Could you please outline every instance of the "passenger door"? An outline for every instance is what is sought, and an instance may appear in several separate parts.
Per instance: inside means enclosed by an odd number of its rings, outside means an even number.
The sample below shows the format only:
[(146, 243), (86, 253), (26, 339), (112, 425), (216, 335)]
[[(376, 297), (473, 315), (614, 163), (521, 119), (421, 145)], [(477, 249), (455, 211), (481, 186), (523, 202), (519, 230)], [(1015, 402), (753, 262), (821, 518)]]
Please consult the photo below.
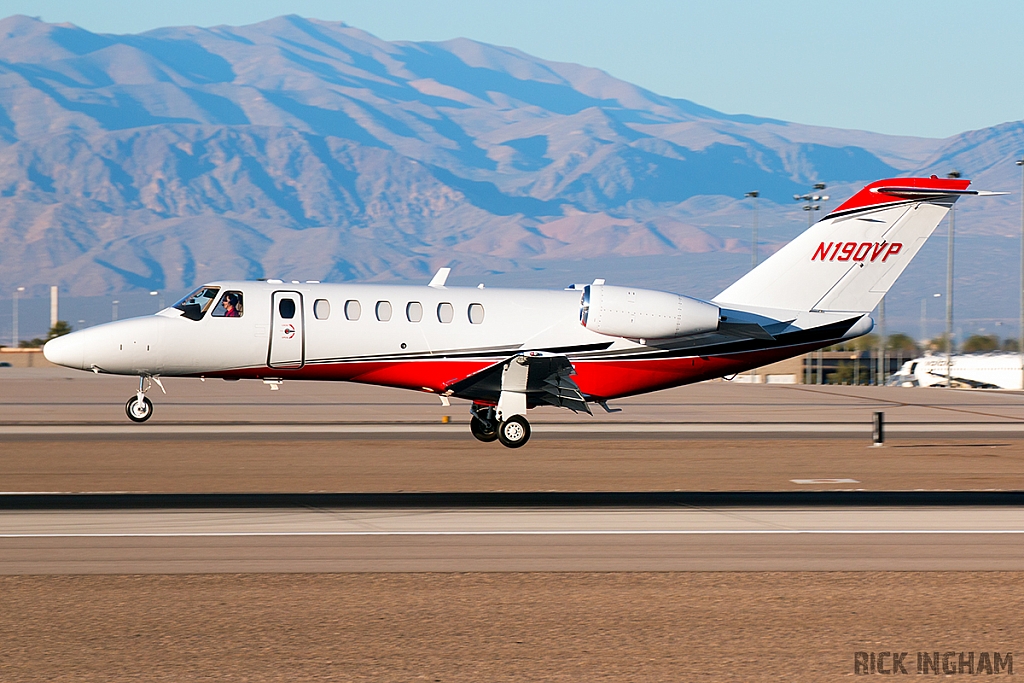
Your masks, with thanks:
[(293, 369), (302, 367), (304, 363), (304, 322), (302, 300), (302, 295), (297, 292), (279, 291), (272, 295), (272, 319), (268, 365), (273, 368), (284, 368)]

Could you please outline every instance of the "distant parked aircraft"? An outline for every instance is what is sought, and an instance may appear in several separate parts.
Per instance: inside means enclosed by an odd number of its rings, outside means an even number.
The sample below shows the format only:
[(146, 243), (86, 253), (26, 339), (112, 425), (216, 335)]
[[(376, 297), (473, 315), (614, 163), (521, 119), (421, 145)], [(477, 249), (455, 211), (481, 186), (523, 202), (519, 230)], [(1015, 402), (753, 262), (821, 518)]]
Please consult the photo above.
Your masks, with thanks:
[(710, 301), (664, 292), (605, 284), (602, 279), (556, 291), (446, 287), (447, 269), (441, 269), (427, 286), (267, 281), (216, 281), (201, 286), (173, 306), (158, 313), (81, 330), (48, 342), (43, 352), (51, 362), (94, 372), (140, 376), (139, 389), (125, 405), (129, 419), (142, 423), (154, 413), (146, 390), (166, 376), (264, 380), (274, 390), (284, 380), (327, 380), (360, 382), (435, 393), (445, 405), (451, 396), (472, 401), (471, 431), (476, 438), (518, 448), (530, 438), (527, 409), (544, 404), (590, 413), (593, 403), (607, 408), (608, 400), (737, 373), (866, 334), (874, 325), (869, 315), (960, 195), (990, 194), (968, 190), (969, 180), (930, 178), (893, 178), (872, 183)]
[(907, 361), (898, 372), (890, 377), (888, 384), (892, 386), (946, 386), (948, 382), (954, 387), (967, 388), (1006, 389), (1020, 390), (1022, 386), (1022, 358), (1020, 354), (990, 353), (984, 354), (951, 356), (948, 371), (946, 357), (942, 355), (927, 356)]

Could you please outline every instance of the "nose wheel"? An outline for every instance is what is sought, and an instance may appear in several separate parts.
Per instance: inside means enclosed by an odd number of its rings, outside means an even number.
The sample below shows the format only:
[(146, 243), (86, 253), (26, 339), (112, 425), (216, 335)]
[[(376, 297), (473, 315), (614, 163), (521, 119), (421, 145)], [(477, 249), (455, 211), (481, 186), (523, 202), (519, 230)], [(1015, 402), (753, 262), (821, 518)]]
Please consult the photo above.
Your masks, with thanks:
[(142, 396), (140, 401), (139, 396), (134, 396), (127, 401), (125, 409), (128, 418), (134, 422), (139, 423), (145, 422), (152, 416), (154, 408), (152, 402), (147, 397)]
[(127, 401), (125, 407), (126, 415), (132, 422), (141, 423), (147, 421), (152, 415), (154, 410), (153, 403), (145, 395), (154, 382), (166, 393), (159, 378), (155, 376), (142, 375), (140, 379), (138, 393)]

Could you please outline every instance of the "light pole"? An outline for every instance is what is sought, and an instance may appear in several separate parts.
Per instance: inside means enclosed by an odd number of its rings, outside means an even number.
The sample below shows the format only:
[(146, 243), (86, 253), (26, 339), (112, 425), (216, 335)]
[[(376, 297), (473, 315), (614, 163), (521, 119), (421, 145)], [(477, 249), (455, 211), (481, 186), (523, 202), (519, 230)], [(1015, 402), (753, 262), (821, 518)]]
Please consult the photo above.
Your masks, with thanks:
[[(755, 190), (745, 193), (745, 198), (751, 198), (753, 202), (753, 208), (754, 212), (751, 245), (751, 271), (757, 266), (758, 260), (758, 205), (757, 200), (760, 192)], [(752, 368), (750, 372), (751, 384), (757, 381), (757, 368)]]
[(746, 192), (745, 197), (753, 199), (754, 214), (752, 234), (752, 255), (751, 268), (756, 267), (758, 262), (758, 206), (757, 199), (759, 196), (759, 191)]
[[(947, 258), (946, 309), (946, 387), (951, 389), (952, 324), (953, 320), (953, 288), (954, 254), (955, 218), (955, 202), (951, 207), (950, 211)], [(951, 179), (955, 179), (961, 176), (960, 171), (952, 170), (946, 176)]]
[(112, 316), (111, 320), (115, 322), (118, 318), (118, 308), (119, 300), (112, 300)]
[(1018, 341), (1018, 352), (1021, 356), (1022, 362), (1022, 389), (1024, 389), (1024, 158), (1020, 158), (1015, 163), (1022, 171), (1021, 217), (1021, 245), (1020, 302), (1020, 322)]
[[(928, 343), (927, 330), (927, 323), (926, 310), (927, 298), (922, 298), (921, 305), (920, 337), (923, 346)], [(941, 293), (936, 293), (931, 296), (937, 298), (941, 297)]]
[(150, 291), (149, 294), (151, 296), (159, 296), (158, 303), (159, 304), (158, 311), (163, 310), (164, 306), (164, 299), (159, 291)]
[(24, 285), (16, 288), (13, 294), (12, 321), (12, 348), (18, 348), (19, 342), (18, 317), (18, 306), (19, 294), (25, 291)]
[[(828, 200), (830, 196), (809, 193), (801, 195), (793, 195), (793, 200), (800, 202), (805, 202), (802, 208), (808, 214), (808, 229), (814, 224), (814, 212), (821, 210), (821, 205), (815, 202), (823, 202)], [(818, 370), (817, 375), (817, 384), (823, 384), (823, 351), (819, 349), (816, 354)], [(813, 190), (820, 191), (826, 189), (826, 184), (818, 182), (813, 185)]]
[(879, 328), (880, 344), (878, 361), (878, 365), (876, 373), (876, 385), (880, 385), (884, 384), (888, 370), (888, 367), (885, 362), (886, 343), (885, 330), (885, 298), (884, 294), (879, 303)]

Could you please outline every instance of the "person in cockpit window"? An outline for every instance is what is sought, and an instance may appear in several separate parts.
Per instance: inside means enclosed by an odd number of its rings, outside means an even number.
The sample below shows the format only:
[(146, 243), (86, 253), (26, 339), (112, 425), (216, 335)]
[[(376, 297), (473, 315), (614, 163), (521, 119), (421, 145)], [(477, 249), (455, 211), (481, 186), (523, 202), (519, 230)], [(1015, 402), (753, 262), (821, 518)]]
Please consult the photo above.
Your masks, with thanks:
[(241, 317), (242, 313), (242, 303), (240, 293), (229, 292), (225, 294), (221, 303), (222, 311), (220, 315), (223, 317)]

